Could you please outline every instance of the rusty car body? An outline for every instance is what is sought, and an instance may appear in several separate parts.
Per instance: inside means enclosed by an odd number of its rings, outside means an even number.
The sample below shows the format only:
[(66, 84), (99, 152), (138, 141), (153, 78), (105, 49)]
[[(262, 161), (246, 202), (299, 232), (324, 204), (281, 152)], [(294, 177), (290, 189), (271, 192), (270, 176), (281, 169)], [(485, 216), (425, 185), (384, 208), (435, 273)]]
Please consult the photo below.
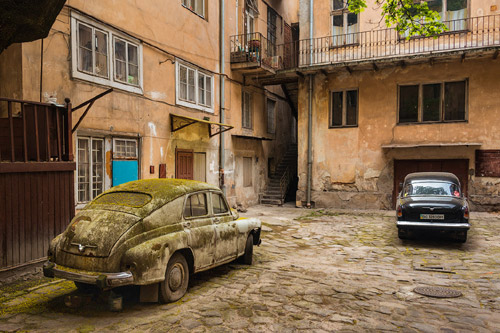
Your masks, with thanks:
[(467, 199), (462, 193), (459, 180), (453, 173), (439, 172), (419, 172), (407, 174), (402, 185), (402, 190), (398, 197), (396, 210), (397, 220), (398, 235), (400, 239), (408, 239), (414, 231), (428, 230), (441, 233), (452, 233), (456, 235), (456, 240), (462, 242), (466, 242), (467, 238), (467, 233), (470, 228), (469, 217), (469, 207)]
[(260, 244), (261, 221), (254, 218), (239, 218), (238, 213), (230, 208), (221, 190), (213, 185), (197, 181), (174, 179), (152, 179), (134, 181), (114, 187), (97, 197), (75, 216), (65, 231), (52, 240), (48, 255), (49, 259), (44, 266), (44, 276), (57, 277), (73, 280), (80, 290), (94, 285), (104, 289), (127, 285), (158, 286), (160, 301), (171, 302), (182, 297), (186, 291), (190, 274), (202, 271), (238, 259), (247, 265), (252, 263), (253, 245)]

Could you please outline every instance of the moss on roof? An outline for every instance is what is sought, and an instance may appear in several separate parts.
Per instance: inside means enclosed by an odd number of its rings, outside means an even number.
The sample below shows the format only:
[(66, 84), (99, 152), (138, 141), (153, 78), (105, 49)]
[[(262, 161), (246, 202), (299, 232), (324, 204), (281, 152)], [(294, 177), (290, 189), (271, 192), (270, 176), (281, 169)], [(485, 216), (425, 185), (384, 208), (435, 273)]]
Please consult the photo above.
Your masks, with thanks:
[[(140, 217), (144, 217), (165, 204), (175, 199), (188, 193), (204, 190), (219, 190), (219, 187), (202, 182), (192, 180), (176, 179), (144, 179), (125, 183), (112, 188), (100, 195), (87, 205), (84, 209), (96, 209), (115, 210), (136, 215)], [(107, 194), (117, 192), (125, 192), (144, 193), (150, 195), (153, 199), (148, 203), (141, 207), (136, 207), (125, 204), (100, 204), (98, 199)]]

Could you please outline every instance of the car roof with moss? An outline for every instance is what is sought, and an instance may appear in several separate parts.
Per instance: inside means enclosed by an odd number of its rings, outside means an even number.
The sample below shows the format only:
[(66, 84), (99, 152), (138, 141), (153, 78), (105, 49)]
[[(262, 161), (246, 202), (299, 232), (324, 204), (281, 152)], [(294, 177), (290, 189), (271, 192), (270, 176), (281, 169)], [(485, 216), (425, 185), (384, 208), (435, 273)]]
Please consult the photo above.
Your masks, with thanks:
[(114, 187), (105, 192), (100, 195), (87, 205), (84, 209), (99, 209), (119, 211), (136, 215), (143, 218), (170, 201), (189, 193), (205, 190), (210, 190), (221, 191), (218, 187), (204, 182), (180, 179), (144, 179), (125, 183)]

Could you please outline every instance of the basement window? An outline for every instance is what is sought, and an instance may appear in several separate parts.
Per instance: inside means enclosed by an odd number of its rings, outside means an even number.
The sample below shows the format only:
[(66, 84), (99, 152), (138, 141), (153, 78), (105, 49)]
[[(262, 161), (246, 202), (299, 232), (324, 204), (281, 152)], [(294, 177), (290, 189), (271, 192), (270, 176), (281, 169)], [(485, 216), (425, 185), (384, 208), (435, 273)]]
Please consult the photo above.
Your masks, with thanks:
[(424, 123), (441, 122), (462, 121), (466, 121), (467, 105), (467, 88), (468, 90), (467, 80), (462, 81), (411, 85), (403, 85), (399, 86), (399, 103), (398, 124), (411, 123)]

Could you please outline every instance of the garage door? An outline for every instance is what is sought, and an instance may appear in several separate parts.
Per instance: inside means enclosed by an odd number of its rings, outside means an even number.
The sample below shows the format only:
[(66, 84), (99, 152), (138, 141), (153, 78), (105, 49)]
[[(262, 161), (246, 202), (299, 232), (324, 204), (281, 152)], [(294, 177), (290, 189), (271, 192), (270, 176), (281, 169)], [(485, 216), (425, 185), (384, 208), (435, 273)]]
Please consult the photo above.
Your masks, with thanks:
[(455, 174), (459, 179), (462, 187), (462, 191), (467, 196), (468, 174), (469, 159), (451, 159), (447, 160), (394, 160), (394, 181), (393, 202), (395, 206), (397, 195), (400, 191), (399, 184), (403, 182), (406, 175), (413, 172), (449, 172)]

